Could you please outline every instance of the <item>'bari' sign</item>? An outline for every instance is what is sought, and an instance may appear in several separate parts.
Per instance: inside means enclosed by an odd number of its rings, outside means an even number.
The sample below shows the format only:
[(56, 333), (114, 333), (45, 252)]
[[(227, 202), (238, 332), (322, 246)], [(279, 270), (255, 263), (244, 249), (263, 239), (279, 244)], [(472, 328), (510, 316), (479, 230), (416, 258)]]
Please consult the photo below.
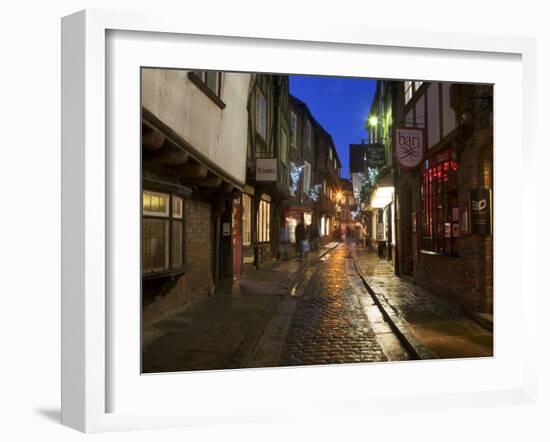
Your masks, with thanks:
[(400, 166), (405, 169), (413, 169), (419, 166), (424, 158), (425, 148), (424, 129), (402, 128), (400, 129), (396, 129), (395, 144), (395, 157)]

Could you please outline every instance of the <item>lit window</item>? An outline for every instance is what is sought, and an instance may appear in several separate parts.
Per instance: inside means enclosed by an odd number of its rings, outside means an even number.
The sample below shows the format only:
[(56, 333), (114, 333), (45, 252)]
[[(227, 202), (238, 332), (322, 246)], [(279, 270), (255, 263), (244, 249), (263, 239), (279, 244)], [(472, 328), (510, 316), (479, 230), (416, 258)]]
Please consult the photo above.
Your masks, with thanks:
[(242, 198), (243, 214), (243, 246), (249, 246), (251, 243), (251, 196), (243, 192)]
[(270, 239), (270, 202), (262, 199), (259, 206), (257, 220), (257, 230), (258, 242), (268, 242)]
[(183, 200), (179, 197), (165, 193), (144, 190), (143, 195), (142, 254), (142, 269), (144, 274), (150, 274), (180, 268), (183, 264)]
[(428, 167), (424, 170), (421, 190), (422, 204), (422, 249), (425, 250), (448, 255), (456, 253), (456, 237), (458, 230), (459, 216), (457, 190), (457, 163), (453, 160), (448, 160), (432, 165), (428, 163)]

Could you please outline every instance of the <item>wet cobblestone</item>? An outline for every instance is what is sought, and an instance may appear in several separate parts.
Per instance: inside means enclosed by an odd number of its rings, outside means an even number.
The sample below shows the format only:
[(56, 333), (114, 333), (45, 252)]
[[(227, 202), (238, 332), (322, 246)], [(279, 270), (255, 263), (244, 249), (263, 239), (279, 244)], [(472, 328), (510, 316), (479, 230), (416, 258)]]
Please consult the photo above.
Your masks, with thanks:
[(327, 260), (320, 263), (315, 273), (311, 278), (298, 305), (286, 339), (279, 365), (287, 366), (344, 363), (385, 361), (386, 358), (364, 313), (358, 296), (345, 273), (345, 263), (347, 252), (347, 246), (340, 246), (330, 254)]

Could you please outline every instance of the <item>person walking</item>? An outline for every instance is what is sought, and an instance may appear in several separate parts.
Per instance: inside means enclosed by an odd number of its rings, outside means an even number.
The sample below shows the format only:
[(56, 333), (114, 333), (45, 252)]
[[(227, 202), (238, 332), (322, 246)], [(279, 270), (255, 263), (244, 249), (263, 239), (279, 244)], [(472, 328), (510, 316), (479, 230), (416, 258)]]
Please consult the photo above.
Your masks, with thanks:
[(359, 247), (364, 247), (365, 245), (365, 228), (361, 225), (359, 228), (359, 244), (358, 242)]
[(300, 260), (303, 260), (306, 252), (307, 240), (306, 231), (304, 223), (303, 216), (299, 221), (296, 227), (295, 232), (296, 243), (298, 255)]
[(319, 229), (316, 223), (312, 223), (310, 226), (311, 244), (311, 249), (316, 251), (319, 250), (320, 239), (319, 230)]
[(279, 260), (287, 261), (288, 255), (288, 248), (289, 238), (288, 231), (285, 218), (281, 218), (280, 220), (278, 240), (278, 252)]

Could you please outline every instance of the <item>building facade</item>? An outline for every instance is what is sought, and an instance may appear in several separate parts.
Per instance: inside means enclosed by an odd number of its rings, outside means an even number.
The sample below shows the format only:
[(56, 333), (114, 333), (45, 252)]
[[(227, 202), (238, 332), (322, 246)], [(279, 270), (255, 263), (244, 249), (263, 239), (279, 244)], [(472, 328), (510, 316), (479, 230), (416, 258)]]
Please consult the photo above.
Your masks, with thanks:
[(246, 158), (246, 187), (241, 198), (243, 229), (242, 261), (244, 270), (255, 269), (277, 257), (280, 222), (283, 201), (289, 198), (290, 162), (289, 154), (290, 128), (288, 77), (283, 75), (254, 75), (252, 81), (249, 108), (249, 121), (248, 142)]
[[(394, 163), (392, 168), (394, 189), (393, 197), (396, 247), (395, 259), (396, 273), (410, 277), (419, 285), (435, 293), (453, 300), (469, 311), (492, 313), (493, 301), (492, 177), (493, 167), (492, 86), (434, 82), (402, 81), (386, 83), (391, 111), (377, 114), (387, 121), (378, 121), (378, 130), (383, 131), (383, 125), (394, 125), (390, 135), (394, 135), (397, 129), (415, 129), (422, 138), (425, 149), (423, 160), (418, 167), (408, 168)], [(388, 142), (394, 150), (400, 141), (394, 139)]]
[(182, 309), (194, 300), (211, 294), (223, 278), (231, 275), (233, 256), (231, 222), (233, 201), (245, 186), (245, 166), (247, 146), (248, 103), (251, 78), (250, 74), (156, 69), (144, 69), (142, 71), (142, 294), (143, 318), (145, 322), (162, 318), (167, 313)]

